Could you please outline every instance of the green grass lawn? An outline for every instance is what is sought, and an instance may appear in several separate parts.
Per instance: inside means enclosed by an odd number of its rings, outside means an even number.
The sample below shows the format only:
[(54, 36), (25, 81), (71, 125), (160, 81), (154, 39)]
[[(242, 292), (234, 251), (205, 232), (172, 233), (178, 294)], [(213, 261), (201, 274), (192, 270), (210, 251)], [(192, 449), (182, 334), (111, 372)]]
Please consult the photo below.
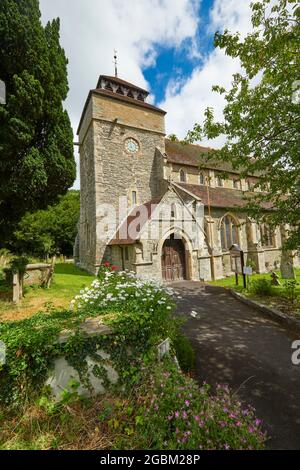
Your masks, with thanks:
[(298, 301), (296, 300), (293, 304), (286, 298), (286, 290), (284, 286), (287, 280), (282, 278), (280, 272), (277, 271), (281, 285), (279, 286), (272, 286), (271, 293), (270, 295), (258, 295), (251, 292), (251, 281), (259, 279), (266, 279), (271, 281), (270, 273), (262, 274), (256, 274), (249, 276), (250, 280), (250, 284), (247, 283), (247, 289), (243, 289), (243, 280), (241, 275), (239, 275), (239, 285), (236, 287), (235, 280), (235, 275), (221, 280), (207, 282), (209, 283), (207, 284), (220, 286), (233, 289), (246, 295), (247, 297), (265, 304), (271, 307), (277, 308), (285, 313), (295, 315), (300, 315), (300, 269), (295, 269), (296, 277), (296, 292), (298, 296)]
[[(230, 288), (237, 288), (237, 290), (243, 290), (243, 280), (241, 275), (239, 275), (239, 286), (236, 286), (235, 281), (235, 276), (231, 276), (226, 278), (215, 281), (208, 281), (207, 283), (211, 285), (216, 285), (225, 287)], [(254, 274), (249, 277), (250, 281), (256, 279), (263, 278), (271, 280), (271, 276), (269, 272), (264, 274)], [(296, 269), (296, 280), (298, 284), (297, 289), (300, 294), (300, 269)], [(282, 279), (280, 271), (276, 271), (279, 277), (279, 281), (281, 282), (282, 286), (287, 279)], [(285, 289), (281, 286), (274, 286), (275, 291), (280, 293)]]
[(25, 296), (20, 305), (16, 306), (11, 302), (0, 300), (0, 320), (16, 320), (28, 317), (39, 311), (47, 311), (50, 307), (61, 308), (68, 308), (70, 302), (79, 292), (82, 288), (90, 286), (95, 277), (89, 274), (72, 264), (66, 263), (56, 264), (53, 282), (50, 288), (46, 289), (35, 286), (25, 288)]

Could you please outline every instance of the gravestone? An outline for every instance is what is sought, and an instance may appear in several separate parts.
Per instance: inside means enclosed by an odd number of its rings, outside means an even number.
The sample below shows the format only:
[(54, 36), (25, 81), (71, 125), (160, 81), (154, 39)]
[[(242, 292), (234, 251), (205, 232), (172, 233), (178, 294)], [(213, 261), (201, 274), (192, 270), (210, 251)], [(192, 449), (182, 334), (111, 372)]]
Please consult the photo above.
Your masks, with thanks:
[(281, 266), (280, 264), (281, 275), (283, 279), (294, 279), (296, 278), (295, 273), (293, 261), (293, 259), (290, 255), (286, 254), (284, 252), (282, 253)]

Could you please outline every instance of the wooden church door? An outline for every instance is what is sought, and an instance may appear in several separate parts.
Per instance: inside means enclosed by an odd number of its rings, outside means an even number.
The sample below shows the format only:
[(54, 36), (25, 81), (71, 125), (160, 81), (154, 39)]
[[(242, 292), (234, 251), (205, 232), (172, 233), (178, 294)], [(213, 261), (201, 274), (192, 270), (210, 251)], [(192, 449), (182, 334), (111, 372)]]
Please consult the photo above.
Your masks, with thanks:
[(185, 253), (185, 248), (184, 244), (181, 239), (175, 239), (173, 234), (170, 239), (168, 237), (163, 246), (161, 263), (162, 261), (162, 274), (163, 280), (168, 281), (168, 282), (173, 281), (182, 280), (186, 278)]

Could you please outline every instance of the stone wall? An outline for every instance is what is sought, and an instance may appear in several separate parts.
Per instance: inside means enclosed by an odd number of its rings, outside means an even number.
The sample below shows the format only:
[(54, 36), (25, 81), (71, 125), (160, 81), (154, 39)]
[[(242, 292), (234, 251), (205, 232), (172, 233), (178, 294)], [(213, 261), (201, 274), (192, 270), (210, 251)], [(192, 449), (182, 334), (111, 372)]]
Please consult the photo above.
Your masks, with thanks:
[(95, 201), (96, 197), (95, 178), (94, 153), (94, 136), (93, 127), (89, 126), (88, 130), (80, 147), (80, 170), (81, 180), (80, 203), (79, 237), (79, 254), (80, 264), (83, 268), (92, 273), (95, 273), (96, 239), (96, 206)]

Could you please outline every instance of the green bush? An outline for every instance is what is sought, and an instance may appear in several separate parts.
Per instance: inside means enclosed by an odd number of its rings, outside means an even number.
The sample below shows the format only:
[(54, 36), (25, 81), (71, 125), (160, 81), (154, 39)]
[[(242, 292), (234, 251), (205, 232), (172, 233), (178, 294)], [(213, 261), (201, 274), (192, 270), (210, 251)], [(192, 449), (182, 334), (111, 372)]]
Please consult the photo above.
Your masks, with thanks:
[(184, 372), (189, 372), (194, 369), (195, 361), (195, 353), (193, 347), (188, 339), (183, 333), (179, 333), (173, 342), (175, 353), (181, 368)]
[(284, 283), (284, 295), (288, 301), (289, 302), (294, 305), (298, 297), (298, 294), (296, 290), (297, 288), (297, 282), (294, 280), (289, 280)]
[(261, 296), (268, 296), (272, 295), (272, 286), (270, 281), (264, 278), (260, 278), (252, 281), (250, 287), (250, 291), (255, 294)]

